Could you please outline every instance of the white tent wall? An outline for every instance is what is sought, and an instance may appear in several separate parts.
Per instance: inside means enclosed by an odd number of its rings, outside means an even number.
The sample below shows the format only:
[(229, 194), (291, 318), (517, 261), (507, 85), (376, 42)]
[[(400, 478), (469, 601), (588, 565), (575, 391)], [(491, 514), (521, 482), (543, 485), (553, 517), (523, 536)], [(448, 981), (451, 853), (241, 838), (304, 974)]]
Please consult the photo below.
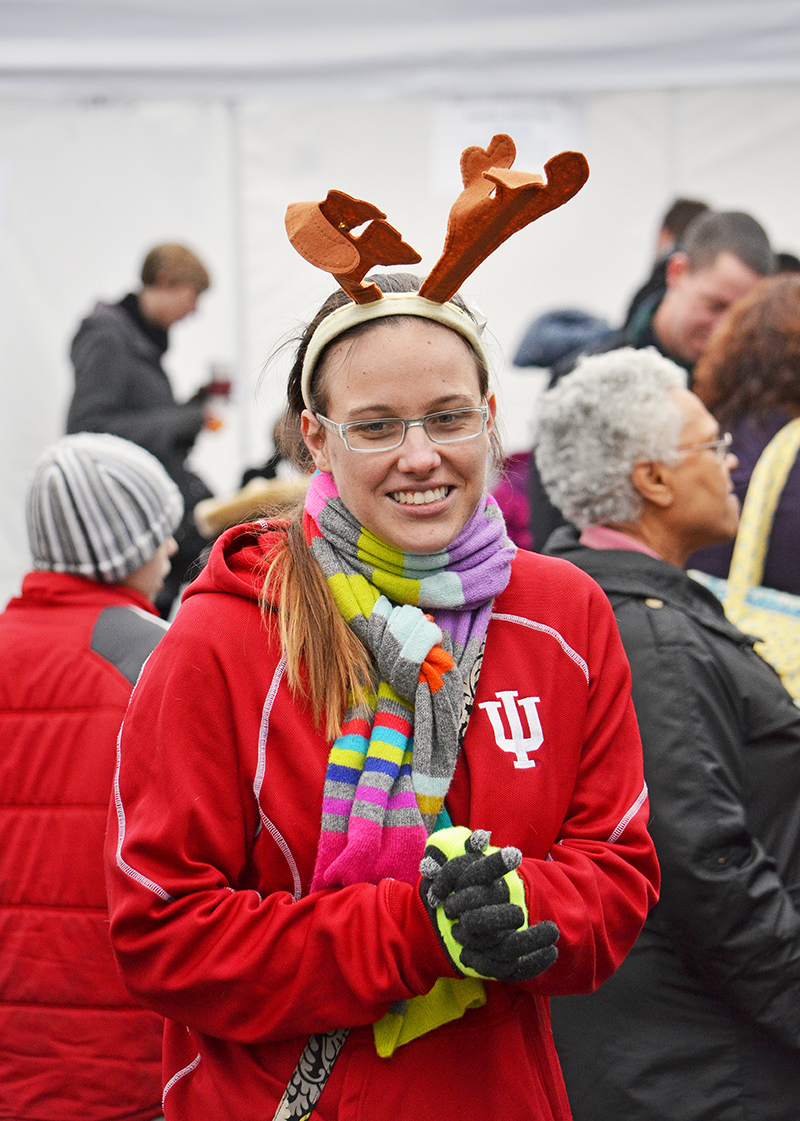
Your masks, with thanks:
[[(179, 396), (187, 396), (207, 378), (212, 362), (233, 368), (237, 389), (221, 433), (202, 435), (193, 461), (217, 491), (233, 489), (243, 467), (269, 452), (269, 427), (281, 409), (287, 353), (261, 368), (278, 343), (312, 315), (332, 284), (291, 250), (282, 227), (287, 202), (321, 197), (333, 186), (376, 203), (423, 257), (422, 272), (433, 266), (442, 246), (449, 207), (458, 190), (457, 154), (466, 143), (487, 143), (493, 132), (508, 131), (520, 141), (519, 166), (532, 171), (563, 147), (581, 147), (590, 162), (591, 178), (577, 198), (508, 241), (467, 282), (464, 293), (488, 316), (506, 441), (511, 451), (526, 444), (540, 377), (508, 366), (523, 331), (533, 314), (571, 304), (617, 319), (650, 264), (660, 214), (678, 193), (705, 199), (719, 209), (746, 209), (763, 222), (777, 249), (800, 250), (800, 214), (794, 192), (800, 169), (800, 83), (655, 89), (445, 102), (432, 97), (374, 99), (278, 97), (66, 100), (0, 99), (0, 276), (4, 401), (0, 422), (0, 605), (14, 591), (28, 564), (22, 504), (33, 459), (62, 429), (71, 383), (67, 346), (79, 320), (99, 298), (116, 299), (135, 286), (143, 251), (159, 240), (185, 241), (208, 262), (214, 280), (195, 317), (174, 327), (167, 363)], [(441, 170), (442, 149), (447, 149), (452, 181)]]
[[(2, 302), (3, 408), (0, 418), (0, 476), (4, 484), (0, 507), (0, 600), (5, 602), (28, 563), (23, 511), (24, 490), (34, 458), (63, 431), (71, 385), (68, 345), (78, 323), (98, 299), (117, 299), (138, 285), (137, 271), (146, 248), (159, 241), (178, 240), (196, 248), (208, 263), (214, 282), (200, 315), (176, 326), (167, 362), (180, 395), (187, 396), (208, 377), (210, 362), (232, 363), (237, 359), (240, 270), (235, 260), (230, 111), (224, 104), (188, 102), (0, 102), (0, 290)], [(239, 442), (235, 423), (219, 434), (211, 460), (223, 484), (230, 485)]]

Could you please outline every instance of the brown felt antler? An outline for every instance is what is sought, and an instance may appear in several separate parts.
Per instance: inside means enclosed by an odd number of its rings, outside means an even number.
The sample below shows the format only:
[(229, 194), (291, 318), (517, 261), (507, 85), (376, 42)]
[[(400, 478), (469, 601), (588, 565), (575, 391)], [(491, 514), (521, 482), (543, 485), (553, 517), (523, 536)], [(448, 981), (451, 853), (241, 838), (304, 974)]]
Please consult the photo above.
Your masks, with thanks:
[(507, 134), (495, 135), (486, 150), (476, 146), (468, 148), (462, 153), (461, 166), (464, 189), (451, 208), (446, 239), (442, 255), (420, 288), (420, 294), (431, 301), (443, 303), (450, 299), (476, 267), (510, 236), (545, 213), (565, 203), (584, 185), (589, 173), (587, 161), (580, 152), (564, 152), (554, 157), (545, 165), (546, 181), (539, 175), (510, 170), (516, 155), (515, 144)]
[[(291, 204), (286, 211), (286, 227), (290, 240), (297, 251), (312, 264), (331, 273), (346, 293), (358, 304), (370, 303), (383, 297), (375, 284), (363, 285), (363, 278), (374, 265), (409, 264), (420, 262), (421, 257), (414, 249), (405, 243), (397, 230), (384, 220), (387, 216), (375, 206), (336, 190), (330, 190), (322, 202), (303, 202)], [(353, 235), (351, 230), (368, 223), (360, 235)]]
[[(515, 232), (572, 198), (587, 180), (589, 172), (587, 161), (580, 152), (564, 152), (554, 157), (545, 165), (546, 181), (540, 175), (511, 170), (517, 151), (510, 135), (496, 134), (486, 149), (475, 146), (465, 149), (460, 160), (464, 189), (451, 208), (443, 253), (420, 288), (419, 295), (436, 304), (445, 304), (480, 263)], [(355, 304), (371, 304), (383, 297), (376, 285), (361, 283), (373, 265), (412, 264), (422, 259), (385, 219), (386, 215), (372, 204), (332, 189), (324, 201), (292, 203), (287, 209), (286, 226), (290, 240), (299, 253), (312, 264), (331, 273)], [(351, 231), (367, 223), (358, 236)]]

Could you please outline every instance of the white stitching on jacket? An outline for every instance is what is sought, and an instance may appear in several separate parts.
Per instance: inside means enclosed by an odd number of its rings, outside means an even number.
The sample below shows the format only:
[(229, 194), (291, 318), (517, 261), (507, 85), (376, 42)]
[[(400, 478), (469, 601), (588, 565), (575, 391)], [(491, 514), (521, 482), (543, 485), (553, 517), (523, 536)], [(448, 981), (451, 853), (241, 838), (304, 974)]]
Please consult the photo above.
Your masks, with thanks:
[(201, 1055), (199, 1052), (192, 1062), (174, 1075), (167, 1083), (164, 1088), (161, 1100), (162, 1110), (164, 1109), (166, 1095), (176, 1083), (196, 1069), (201, 1060)]
[(522, 617), (505, 613), (493, 613), (491, 618), (503, 621), (517, 623), (550, 635), (555, 638), (565, 652), (579, 667), (582, 671), (588, 684), (590, 679), (588, 664), (566, 641), (560, 633), (550, 626)]
[(621, 836), (628, 824), (641, 808), (648, 796), (648, 790), (646, 782), (639, 795), (631, 807), (622, 818), (612, 833), (607, 839), (607, 843), (616, 841)]
[(262, 825), (269, 832), (287, 861), (293, 878), (293, 895), (296, 900), (300, 898), (302, 893), (302, 886), (298, 868), (287, 841), (265, 814), (260, 802), (260, 796), (266, 770), (266, 746), (269, 730), (269, 721), (273, 704), (286, 668), (286, 659), (283, 655), (276, 668), (263, 706), (258, 743), (258, 761), (253, 783), (253, 788)]
[(116, 755), (116, 768), (114, 780), (114, 800), (118, 825), (118, 838), (116, 852), (116, 865), (127, 876), (154, 893), (160, 898), (167, 902), (171, 902), (174, 898), (167, 891), (131, 867), (122, 857), (122, 851), (125, 835), (126, 823), (125, 814), (120, 791), (119, 780), (121, 765), (121, 746), (122, 726), (117, 736)]

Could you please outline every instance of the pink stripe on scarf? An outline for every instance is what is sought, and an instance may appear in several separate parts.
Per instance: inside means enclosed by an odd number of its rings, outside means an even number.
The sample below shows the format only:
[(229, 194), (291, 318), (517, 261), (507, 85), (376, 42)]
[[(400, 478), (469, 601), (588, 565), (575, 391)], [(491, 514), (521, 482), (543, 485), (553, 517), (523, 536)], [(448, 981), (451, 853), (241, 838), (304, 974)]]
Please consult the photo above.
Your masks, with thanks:
[(332, 475), (324, 472), (318, 472), (314, 478), (315, 486), (309, 489), (305, 504), (305, 510), (312, 515), (314, 522), (318, 521), (318, 516), (326, 504), (328, 500), (338, 497), (338, 493), (334, 483)]
[(323, 813), (335, 816), (348, 816), (353, 803), (351, 799), (342, 799), (327, 796), (323, 798)]
[(348, 833), (323, 833), (320, 840), (317, 868), (311, 887), (312, 892), (326, 887), (378, 881), (383, 878), (393, 878), (414, 884), (419, 877), (420, 855), (427, 842), (427, 833), (423, 825), (388, 831), (370, 820), (351, 816)]

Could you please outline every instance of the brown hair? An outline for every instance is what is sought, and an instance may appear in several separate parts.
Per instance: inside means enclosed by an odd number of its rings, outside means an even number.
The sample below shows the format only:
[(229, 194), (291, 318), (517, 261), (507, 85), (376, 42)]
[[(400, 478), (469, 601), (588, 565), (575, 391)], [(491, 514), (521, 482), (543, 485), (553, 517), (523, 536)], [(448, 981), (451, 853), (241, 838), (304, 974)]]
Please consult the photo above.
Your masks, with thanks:
[[(302, 509), (296, 509), (287, 533), (267, 562), (259, 603), (265, 613), (277, 604), (280, 635), (287, 662), (287, 681), (292, 689), (309, 700), (317, 725), (324, 725), (325, 734), (333, 740), (338, 734), (350, 698), (361, 696), (371, 686), (373, 670), (370, 655), (342, 617), (323, 574), (308, 548), (302, 524)], [(280, 442), (283, 450), (293, 452), (296, 464), (308, 470), (310, 458), (300, 435), (300, 416), (305, 408), (301, 388), (303, 359), (313, 332), (332, 311), (350, 301), (340, 288), (327, 299), (301, 336), (287, 386), (288, 403)], [(420, 281), (409, 274), (374, 274), (367, 278), (386, 292), (417, 292)], [(324, 349), (317, 363), (311, 389), (313, 404), (323, 413), (327, 409), (324, 380), (317, 377), (329, 348)], [(333, 342), (354, 337), (376, 327), (406, 321), (402, 315), (366, 322), (336, 337)], [(489, 373), (475, 354), (481, 396), (488, 394)], [(451, 301), (466, 311), (466, 306), (458, 295)], [(498, 459), (500, 451), (493, 432), (493, 453)]]
[(146, 254), (141, 271), (141, 282), (146, 287), (162, 285), (172, 287), (189, 283), (201, 293), (210, 287), (210, 278), (207, 269), (196, 255), (182, 244), (166, 243), (154, 247)]
[(259, 598), (262, 613), (266, 615), (276, 605), (281, 642), (286, 659), (287, 682), (292, 690), (309, 701), (316, 723), (332, 741), (340, 732), (341, 722), (351, 697), (361, 697), (371, 684), (372, 670), (370, 655), (346, 622), (338, 608), (322, 572), (312, 555), (305, 538), (301, 508), (296, 510), (273, 554), (265, 563), (264, 579)]
[(664, 215), (662, 221), (662, 228), (668, 232), (676, 243), (679, 242), (690, 222), (699, 215), (707, 212), (710, 208), (706, 203), (696, 200), (680, 197), (675, 199)]
[(721, 212), (707, 211), (699, 214), (688, 224), (681, 239), (681, 249), (688, 257), (692, 272), (711, 267), (722, 253), (728, 252), (736, 256), (743, 264), (762, 277), (771, 275), (775, 268), (774, 256), (766, 233), (762, 226), (751, 216), (743, 212)]
[(775, 408), (800, 413), (800, 274), (780, 274), (761, 282), (746, 296), (733, 304), (725, 314), (694, 371), (694, 390), (720, 423), (728, 426), (749, 415), (759, 420)]

